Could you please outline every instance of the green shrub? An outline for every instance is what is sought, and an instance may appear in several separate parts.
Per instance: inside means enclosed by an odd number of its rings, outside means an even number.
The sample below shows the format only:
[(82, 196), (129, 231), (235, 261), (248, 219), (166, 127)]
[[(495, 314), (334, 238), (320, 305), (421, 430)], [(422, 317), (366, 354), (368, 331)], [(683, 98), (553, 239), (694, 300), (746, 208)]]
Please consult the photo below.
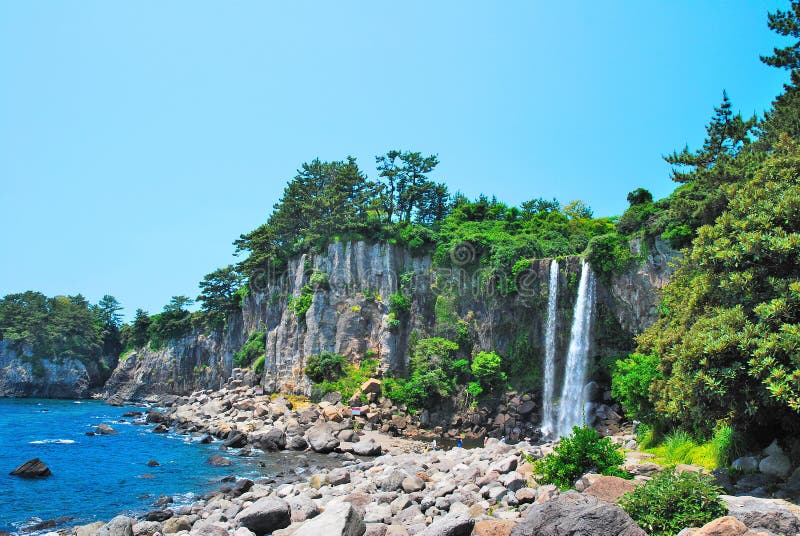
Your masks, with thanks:
[(727, 466), (733, 458), (739, 451), (734, 431), (729, 425), (719, 424), (715, 429), (713, 436), (708, 441), (697, 441), (689, 434), (684, 431), (676, 431), (668, 435), (656, 446), (650, 446), (640, 442), (640, 448), (656, 456), (655, 460), (664, 465), (692, 464), (701, 466), (709, 470)]
[(554, 452), (534, 462), (534, 473), (536, 481), (541, 484), (554, 484), (562, 490), (566, 490), (573, 486), (575, 481), (588, 472), (631, 478), (629, 474), (619, 467), (624, 461), (624, 456), (612, 443), (610, 438), (600, 438), (595, 430), (585, 426), (581, 427), (575, 426), (570, 436), (562, 438), (560, 443), (554, 448)]
[(326, 380), (319, 383), (314, 387), (314, 393), (319, 396), (323, 395), (330, 392), (338, 392), (342, 394), (343, 400), (348, 401), (365, 381), (375, 376), (378, 366), (381, 363), (375, 359), (365, 359), (356, 365), (346, 364), (343, 367), (342, 373), (336, 380), (330, 381)]
[(297, 316), (300, 321), (305, 321), (305, 317), (312, 304), (313, 298), (313, 289), (309, 284), (302, 287), (300, 295), (296, 296), (290, 296), (288, 304), (288, 308)]
[(256, 374), (260, 374), (263, 373), (265, 365), (265, 355), (261, 355), (261, 356), (257, 358), (255, 362), (253, 364), (253, 370)]
[(256, 360), (259, 356), (263, 356), (265, 352), (266, 334), (263, 332), (253, 332), (248, 338), (247, 342), (234, 355), (234, 364), (239, 367), (247, 367)]
[(337, 381), (344, 373), (344, 368), (347, 362), (344, 356), (328, 352), (322, 352), (321, 354), (311, 356), (308, 358), (304, 372), (314, 383), (321, 383), (327, 381)]
[(390, 311), (395, 313), (396, 317), (404, 317), (410, 312), (411, 304), (411, 297), (401, 292), (395, 292), (390, 297)]
[(715, 486), (711, 477), (697, 473), (687, 472), (679, 474), (673, 471), (664, 471), (630, 493), (623, 496), (619, 502), (623, 509), (644, 529), (652, 536), (673, 536), (684, 528), (701, 526), (716, 518), (726, 515), (727, 509), (719, 497), (721, 490)]
[(656, 355), (651, 354), (647, 355), (638, 353), (632, 353), (627, 358), (616, 360), (612, 374), (612, 396), (621, 403), (629, 417), (643, 420), (652, 415), (653, 407), (649, 398), (650, 394), (650, 386), (653, 380), (664, 378), (658, 369), (660, 361)]
[(471, 365), (471, 371), (476, 379), (484, 389), (490, 389), (499, 385), (507, 379), (506, 373), (502, 371), (502, 358), (494, 352), (479, 352), (473, 359)]
[(309, 285), (314, 289), (318, 289), (329, 290), (330, 288), (329, 275), (325, 272), (314, 270), (309, 279)]
[(628, 240), (616, 233), (609, 233), (591, 238), (585, 252), (585, 258), (591, 265), (594, 271), (602, 278), (607, 278), (624, 270), (631, 262), (633, 258), (630, 252)]

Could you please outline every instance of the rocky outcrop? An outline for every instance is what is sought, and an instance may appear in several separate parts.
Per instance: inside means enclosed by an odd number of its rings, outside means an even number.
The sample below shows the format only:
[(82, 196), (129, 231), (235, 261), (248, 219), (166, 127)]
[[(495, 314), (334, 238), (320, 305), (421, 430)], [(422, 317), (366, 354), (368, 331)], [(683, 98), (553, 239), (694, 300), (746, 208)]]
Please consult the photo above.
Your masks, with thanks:
[(102, 372), (94, 362), (86, 364), (80, 360), (71, 358), (40, 359), (32, 357), (29, 347), (20, 352), (9, 341), (0, 341), (0, 397), (68, 398), (73, 399), (90, 397), (92, 390), (102, 386), (104, 378)]
[[(266, 345), (264, 373), (260, 382), (267, 392), (309, 393), (312, 386), (302, 372), (308, 357), (326, 351), (342, 354), (353, 362), (368, 357), (379, 359), (383, 367), (401, 373), (407, 366), (410, 335), (455, 337), (460, 326), (469, 328), (475, 350), (490, 350), (536, 366), (543, 358), (550, 259), (536, 260), (520, 272), (488, 279), (469, 256), (454, 255), (452, 267), (435, 266), (429, 255), (412, 255), (407, 248), (386, 243), (336, 242), (329, 245), (324, 253), (303, 255), (291, 261), (283, 274), (269, 274), (255, 278), (240, 314), (230, 319), (225, 333), (193, 334), (161, 350), (140, 349), (124, 357), (106, 386), (112, 401), (145, 400), (151, 395), (172, 394), (184, 395), (198, 389), (220, 388), (231, 376), (234, 354), (254, 331), (265, 332)], [(645, 263), (614, 279), (597, 283), (597, 297), (592, 333), (594, 355), (617, 355), (630, 349), (633, 336), (652, 323), (655, 317), (656, 292), (668, 279), (673, 252), (657, 240)], [(579, 256), (560, 260), (556, 354), (565, 357), (581, 265)], [(390, 299), (402, 284), (412, 298), (410, 310), (402, 316), (392, 315)], [(311, 302), (305, 313), (290, 304), (303, 295)], [(253, 375), (241, 378), (244, 384), (255, 382)], [(535, 419), (529, 407), (525, 414)]]
[(9, 474), (13, 476), (18, 476), (28, 478), (46, 477), (52, 475), (51, 471), (44, 462), (43, 462), (38, 458), (34, 458), (19, 466), (11, 472)]

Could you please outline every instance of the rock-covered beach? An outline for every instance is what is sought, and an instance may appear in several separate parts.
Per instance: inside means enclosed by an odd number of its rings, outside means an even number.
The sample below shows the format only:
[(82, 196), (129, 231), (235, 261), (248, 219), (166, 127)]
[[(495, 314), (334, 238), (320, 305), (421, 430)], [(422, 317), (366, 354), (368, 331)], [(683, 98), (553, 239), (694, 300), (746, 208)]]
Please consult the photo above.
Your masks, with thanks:
[[(483, 447), (468, 449), (455, 447), (433, 448), (431, 442), (393, 436), (376, 430), (363, 431), (365, 417), (353, 417), (350, 408), (339, 401), (313, 404), (303, 401), (257, 394), (252, 387), (240, 386), (214, 391), (199, 391), (188, 397), (164, 399), (164, 408), (146, 410), (139, 418), (155, 430), (195, 436), (219, 445), (221, 451), (206, 462), (223, 464), (232, 456), (269, 456), (281, 451), (295, 452), (284, 459), (295, 466), (273, 477), (257, 479), (226, 477), (215, 491), (191, 505), (172, 506), (168, 497), (160, 498), (150, 511), (138, 518), (122, 516), (63, 531), (58, 534), (140, 536), (162, 534), (201, 535), (348, 536), (375, 535), (476, 536), (597, 534), (647, 535), (615, 501), (665, 468), (653, 463), (651, 455), (635, 451), (627, 452), (624, 468), (634, 476), (632, 480), (589, 473), (577, 480), (574, 490), (562, 492), (556, 486), (536, 484), (531, 462), (552, 451), (553, 444), (507, 443), (491, 437)], [(800, 507), (784, 500), (739, 494), (722, 496), (730, 514), (704, 527), (688, 527), (682, 536), (800, 534)], [(634, 440), (625, 425), (613, 439), (620, 446)], [(782, 486), (788, 494), (800, 481), (797, 474)], [(308, 463), (311, 455), (324, 455), (329, 464)], [(702, 471), (701, 467), (683, 466), (678, 471)], [(764, 473), (750, 473), (765, 482), (770, 480)], [(316, 467), (316, 471), (295, 471), (296, 467)], [(761, 460), (778, 453), (774, 449)]]

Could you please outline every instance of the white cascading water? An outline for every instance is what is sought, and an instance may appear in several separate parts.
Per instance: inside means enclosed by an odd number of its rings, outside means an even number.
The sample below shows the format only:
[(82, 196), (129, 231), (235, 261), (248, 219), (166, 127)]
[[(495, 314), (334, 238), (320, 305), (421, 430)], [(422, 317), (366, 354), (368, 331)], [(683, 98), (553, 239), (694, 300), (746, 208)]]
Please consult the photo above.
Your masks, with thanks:
[(550, 436), (556, 431), (554, 389), (555, 391), (555, 346), (558, 285), (558, 264), (557, 260), (551, 260), (550, 269), (548, 295), (547, 320), (545, 338), (544, 388), (542, 405), (543, 413), (541, 429), (542, 435), (546, 437)]
[(584, 261), (582, 265), (581, 275), (575, 307), (564, 377), (564, 382), (559, 404), (559, 414), (557, 426), (557, 432), (559, 436), (569, 435), (573, 427), (583, 424), (584, 399), (583, 392), (586, 379), (591, 324), (594, 295), (594, 276), (589, 264)]

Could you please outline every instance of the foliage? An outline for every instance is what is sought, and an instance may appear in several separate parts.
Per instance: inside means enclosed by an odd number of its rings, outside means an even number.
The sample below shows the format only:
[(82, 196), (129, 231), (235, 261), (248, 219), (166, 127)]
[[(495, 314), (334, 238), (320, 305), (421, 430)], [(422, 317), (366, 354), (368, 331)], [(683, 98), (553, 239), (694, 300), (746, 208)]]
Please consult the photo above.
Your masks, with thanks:
[(141, 309), (137, 309), (132, 323), (124, 325), (121, 330), (121, 341), (123, 348), (128, 349), (139, 348), (146, 345), (150, 337), (149, 332), (152, 321), (147, 312)]
[(173, 296), (169, 304), (165, 305), (161, 313), (154, 315), (150, 318), (151, 322), (148, 331), (149, 338), (151, 345), (154, 349), (162, 348), (172, 341), (185, 336), (192, 330), (191, 315), (186, 308), (193, 302), (188, 297), (182, 296)]
[(299, 321), (304, 322), (307, 311), (309, 310), (312, 304), (314, 291), (310, 285), (306, 285), (301, 288), (299, 296), (290, 296), (288, 303), (288, 307), (297, 317)]
[(366, 380), (375, 377), (379, 363), (377, 359), (364, 359), (360, 363), (354, 364), (345, 364), (339, 378), (333, 381), (323, 381), (315, 385), (314, 392), (320, 396), (330, 392), (338, 392), (342, 394), (343, 400), (348, 401)]
[(260, 355), (253, 363), (253, 371), (257, 374), (262, 374), (264, 370), (266, 357), (265, 355)]
[(94, 361), (99, 362), (106, 342), (107, 329), (116, 326), (117, 319), (115, 315), (118, 306), (111, 296), (105, 296), (105, 306), (90, 306), (86, 299), (79, 294), (74, 296), (57, 296), (49, 298), (38, 292), (29, 291), (7, 295), (0, 300), (0, 340), (9, 341), (20, 353), (29, 348), (34, 359), (76, 358), (85, 362)]
[(672, 466), (680, 464), (698, 465), (710, 470), (725, 467), (732, 461), (733, 457), (739, 450), (735, 438), (735, 433), (731, 427), (723, 424), (717, 427), (711, 439), (705, 442), (698, 442), (687, 433), (682, 431), (676, 431), (668, 435), (656, 446), (650, 446), (640, 445), (641, 448), (656, 456), (655, 461), (660, 464)]
[(627, 357), (616, 361), (613, 369), (611, 387), (614, 398), (621, 403), (629, 417), (641, 420), (652, 418), (653, 405), (650, 401), (650, 387), (654, 379), (664, 379), (659, 370), (659, 360), (657, 356), (650, 354), (646, 355), (634, 352)]
[(201, 292), (197, 299), (206, 315), (206, 320), (209, 326), (215, 329), (220, 329), (224, 327), (227, 316), (241, 308), (241, 295), (238, 291), (241, 286), (241, 277), (233, 266), (229, 266), (216, 270), (205, 276), (199, 284)]
[(259, 357), (265, 355), (266, 345), (266, 333), (261, 331), (257, 331), (250, 334), (246, 342), (234, 355), (234, 364), (238, 367), (248, 367)]
[(502, 358), (494, 352), (479, 352), (473, 359), (471, 365), (471, 372), (483, 389), (491, 389), (500, 385), (507, 380), (507, 376), (502, 370)]
[(580, 427), (576, 426), (572, 431), (572, 435), (562, 438), (560, 443), (554, 447), (555, 451), (534, 462), (533, 466), (535, 480), (541, 484), (554, 484), (562, 490), (568, 489), (573, 486), (576, 480), (586, 473), (590, 472), (626, 478), (632, 477), (619, 467), (624, 461), (624, 456), (613, 444), (608, 437), (600, 438), (598, 434), (594, 429), (584, 426)]
[(633, 259), (627, 240), (615, 232), (597, 236), (591, 238), (586, 249), (585, 256), (586, 260), (591, 264), (592, 268), (598, 276), (608, 279), (613, 275), (621, 272), (628, 267)]
[(330, 286), (329, 275), (325, 272), (314, 270), (311, 275), (309, 279), (309, 285), (314, 289), (329, 290)]
[(664, 471), (620, 499), (620, 505), (640, 526), (653, 536), (673, 536), (686, 527), (699, 527), (719, 517), (726, 515), (727, 509), (719, 497), (721, 491), (709, 476), (691, 472), (677, 473), (673, 471)]
[(411, 297), (404, 293), (401, 292), (397, 292), (390, 295), (390, 311), (394, 313), (398, 317), (403, 317), (407, 316), (411, 308)]
[(320, 383), (325, 381), (332, 382), (338, 380), (344, 373), (344, 368), (347, 362), (344, 356), (328, 352), (323, 352), (320, 354), (310, 356), (307, 360), (304, 372), (314, 383)]
[(800, 426), (800, 365), (796, 360), (800, 323), (800, 273), (797, 262), (800, 250), (800, 151), (795, 141), (784, 139), (751, 179), (737, 188), (728, 208), (713, 225), (702, 228), (662, 295), (662, 317), (638, 339), (640, 352), (659, 356), (662, 379), (655, 379), (652, 389), (652, 398), (657, 412), (669, 422), (684, 425), (697, 436), (709, 436), (714, 421), (731, 421), (735, 429), (772, 429), (797, 430)]

